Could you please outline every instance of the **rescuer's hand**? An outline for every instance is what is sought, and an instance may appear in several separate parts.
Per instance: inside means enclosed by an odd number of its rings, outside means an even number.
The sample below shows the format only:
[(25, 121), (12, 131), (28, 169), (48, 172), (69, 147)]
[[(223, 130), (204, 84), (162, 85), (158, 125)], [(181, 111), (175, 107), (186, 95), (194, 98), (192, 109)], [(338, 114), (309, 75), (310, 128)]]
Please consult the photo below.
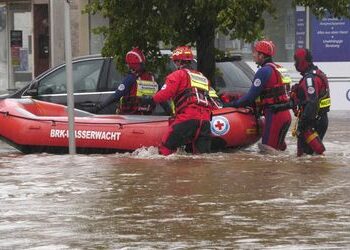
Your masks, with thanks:
[(154, 100), (153, 102), (153, 97), (151, 96), (142, 96), (141, 99), (141, 105), (155, 105)]
[(234, 100), (232, 101), (227, 103), (223, 103), (223, 107), (231, 107), (238, 108), (239, 106), (236, 100)]
[(276, 112), (287, 110), (292, 108), (293, 107), (293, 103), (291, 101), (287, 103), (277, 104), (270, 105), (269, 107), (271, 110), (271, 111), (275, 113)]

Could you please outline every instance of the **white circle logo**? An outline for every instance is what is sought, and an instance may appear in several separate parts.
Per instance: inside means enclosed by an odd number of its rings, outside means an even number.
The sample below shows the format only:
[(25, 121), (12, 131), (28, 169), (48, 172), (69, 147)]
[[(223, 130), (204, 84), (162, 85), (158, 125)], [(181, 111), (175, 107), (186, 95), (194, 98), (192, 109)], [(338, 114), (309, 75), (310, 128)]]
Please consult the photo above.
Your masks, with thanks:
[(166, 89), (166, 84), (164, 84), (161, 89), (162, 90)]
[(125, 90), (125, 85), (124, 84), (121, 84), (118, 86), (118, 90), (121, 91)]
[(254, 83), (253, 83), (255, 87), (259, 87), (261, 84), (261, 80), (257, 78), (258, 79), (255, 79)]
[(211, 125), (211, 132), (215, 135), (219, 136), (224, 135), (230, 130), (230, 126), (229, 122), (226, 117), (220, 116), (215, 116), (212, 118)]
[(308, 87), (307, 93), (308, 92), (310, 94), (314, 94), (315, 92), (315, 88), (313, 87)]

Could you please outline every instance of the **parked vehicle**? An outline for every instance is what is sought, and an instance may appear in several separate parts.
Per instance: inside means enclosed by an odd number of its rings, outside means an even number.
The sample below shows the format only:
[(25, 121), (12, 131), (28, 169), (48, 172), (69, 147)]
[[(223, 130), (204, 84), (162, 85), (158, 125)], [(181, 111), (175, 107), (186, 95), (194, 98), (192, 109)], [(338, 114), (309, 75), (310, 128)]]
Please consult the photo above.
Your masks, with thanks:
[[(115, 91), (124, 78), (122, 74), (116, 70), (115, 62), (112, 58), (108, 58), (97, 55), (89, 55), (91, 56), (80, 57), (73, 60), (73, 74), (74, 96), (75, 108), (90, 112), (94, 112), (97, 104), (102, 102)], [(13, 98), (34, 98), (38, 100), (67, 105), (66, 80), (66, 71), (65, 64), (63, 64), (48, 70), (37, 77), (24, 87), (13, 94), (6, 96)], [(217, 71), (217, 76), (215, 80), (215, 85), (218, 91), (219, 96), (226, 94), (233, 96), (241, 95), (247, 92), (254, 76), (254, 71), (239, 57), (234, 57), (228, 60), (220, 61), (216, 63)], [(111, 107), (103, 110), (110, 113), (114, 113), (115, 108)]]

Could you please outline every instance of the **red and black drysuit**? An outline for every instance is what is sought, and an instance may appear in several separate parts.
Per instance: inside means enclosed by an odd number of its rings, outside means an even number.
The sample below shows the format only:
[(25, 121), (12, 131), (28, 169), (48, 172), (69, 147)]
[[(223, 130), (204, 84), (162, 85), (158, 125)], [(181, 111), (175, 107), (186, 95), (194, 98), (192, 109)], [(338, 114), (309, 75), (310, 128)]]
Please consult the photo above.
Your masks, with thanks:
[[(298, 127), (298, 140), (297, 144), (298, 148), (298, 157), (304, 153), (309, 154), (317, 153), (322, 154), (325, 149), (322, 141), (327, 130), (328, 126), (328, 115), (330, 103), (327, 105), (323, 105), (324, 107), (320, 104), (322, 100), (330, 99), (328, 80), (325, 74), (315, 65), (313, 65), (306, 71), (301, 73), (302, 75), (302, 79), (292, 87), (291, 96), (294, 106), (293, 111), (299, 116)], [(318, 137), (314, 138), (310, 137), (313, 132), (317, 132)], [(315, 139), (313, 142), (314, 144), (310, 146), (311, 139)]]

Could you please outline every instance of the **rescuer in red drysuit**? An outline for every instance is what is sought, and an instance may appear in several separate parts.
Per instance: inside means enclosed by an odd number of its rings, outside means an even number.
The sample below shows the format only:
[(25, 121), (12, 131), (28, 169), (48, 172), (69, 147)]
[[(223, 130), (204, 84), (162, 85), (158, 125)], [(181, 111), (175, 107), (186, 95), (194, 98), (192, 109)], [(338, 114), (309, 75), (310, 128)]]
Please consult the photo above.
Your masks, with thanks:
[(289, 97), (287, 93), (286, 86), (283, 82), (281, 73), (278, 70), (279, 65), (275, 64), (272, 59), (272, 58), (275, 53), (275, 46), (272, 41), (262, 40), (255, 43), (253, 55), (254, 60), (259, 67), (254, 77), (253, 82), (247, 94), (237, 100), (224, 104), (225, 107), (240, 107), (248, 105), (256, 105), (258, 112), (261, 112), (265, 117), (265, 125), (262, 134), (262, 147), (268, 149), (271, 147), (276, 150), (284, 151), (287, 147), (285, 141), (286, 134), (291, 124), (291, 115), (289, 110), (285, 110), (274, 112), (270, 109), (270, 106), (276, 104), (289, 103)]
[(210, 123), (212, 106), (209, 97), (209, 91), (210, 87), (209, 80), (201, 73), (192, 69), (191, 64), (194, 57), (190, 48), (186, 46), (182, 46), (175, 49), (172, 54), (172, 59), (177, 67), (177, 70), (168, 75), (161, 90), (154, 95), (153, 98), (144, 98), (144, 102), (149, 102), (162, 103), (171, 100), (175, 103), (175, 116), (162, 140), (162, 143), (159, 148), (159, 152), (163, 155), (168, 155), (174, 153), (178, 147), (191, 143), (192, 147), (193, 153), (209, 153), (211, 145), (211, 134)]

